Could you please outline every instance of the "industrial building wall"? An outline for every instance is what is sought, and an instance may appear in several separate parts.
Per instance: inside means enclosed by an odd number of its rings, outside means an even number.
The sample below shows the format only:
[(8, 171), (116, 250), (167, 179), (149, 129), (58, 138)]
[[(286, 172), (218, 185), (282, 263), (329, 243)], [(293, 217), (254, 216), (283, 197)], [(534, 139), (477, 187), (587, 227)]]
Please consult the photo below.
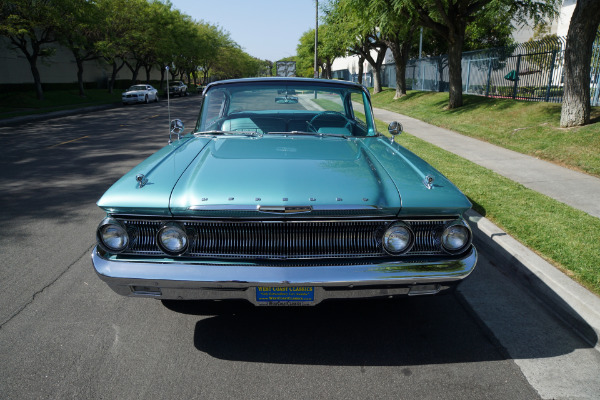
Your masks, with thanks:
[[(53, 56), (38, 60), (38, 68), (40, 72), (42, 84), (47, 83), (70, 83), (77, 82), (77, 65), (70, 50), (58, 44), (54, 44), (56, 51)], [(12, 50), (8, 38), (0, 37), (0, 84), (21, 84), (34, 83), (29, 63), (20, 50)], [(84, 63), (84, 83), (97, 83), (100, 88), (106, 87), (113, 68), (103, 60), (92, 60)], [(120, 71), (117, 77), (118, 80), (124, 80), (131, 79), (132, 73), (125, 65)], [(151, 80), (160, 80), (160, 73), (156, 67), (151, 72)], [(147, 76), (143, 68), (138, 75), (138, 80), (145, 81)]]

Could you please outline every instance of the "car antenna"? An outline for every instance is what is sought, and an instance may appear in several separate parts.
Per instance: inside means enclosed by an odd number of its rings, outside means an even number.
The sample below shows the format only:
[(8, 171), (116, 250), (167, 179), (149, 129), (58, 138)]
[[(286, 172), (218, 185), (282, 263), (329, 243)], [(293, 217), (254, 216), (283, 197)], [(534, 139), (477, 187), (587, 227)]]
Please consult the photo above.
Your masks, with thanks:
[(167, 97), (168, 115), (168, 122), (169, 132), (171, 131), (170, 126), (171, 122), (170, 105), (169, 86), (169, 68), (168, 64), (165, 68), (167, 73), (167, 85), (166, 89), (167, 93)]

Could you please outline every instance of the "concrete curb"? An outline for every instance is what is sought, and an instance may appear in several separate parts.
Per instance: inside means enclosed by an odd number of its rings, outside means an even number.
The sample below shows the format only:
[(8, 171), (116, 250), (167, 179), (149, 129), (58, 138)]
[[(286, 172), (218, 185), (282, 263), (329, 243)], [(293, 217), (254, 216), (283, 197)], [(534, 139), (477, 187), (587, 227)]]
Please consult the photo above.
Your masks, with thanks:
[(113, 103), (104, 105), (84, 107), (45, 113), (28, 115), (4, 119), (0, 119), (0, 127), (17, 125), (19, 124), (45, 120), (67, 116), (82, 114), (114, 108), (120, 107), (121, 103)]
[(486, 218), (471, 210), (465, 213), (473, 230), (475, 246), (488, 254), (494, 266), (537, 298), (550, 310), (572, 327), (591, 345), (600, 351), (600, 299), (498, 227)]

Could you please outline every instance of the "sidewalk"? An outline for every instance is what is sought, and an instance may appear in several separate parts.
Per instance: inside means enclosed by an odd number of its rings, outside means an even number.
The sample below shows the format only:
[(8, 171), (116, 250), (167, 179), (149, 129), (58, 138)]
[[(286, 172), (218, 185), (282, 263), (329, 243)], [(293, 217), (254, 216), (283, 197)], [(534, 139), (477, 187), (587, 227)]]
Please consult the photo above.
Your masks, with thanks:
[(571, 170), (543, 160), (519, 153), (476, 139), (465, 136), (452, 131), (434, 126), (413, 118), (382, 109), (374, 109), (375, 117), (387, 123), (398, 120), (403, 126), (405, 131), (417, 137), (493, 171), (503, 176), (570, 206), (576, 208), (600, 219), (600, 179), (589, 175)]
[[(386, 110), (374, 108), (375, 118), (387, 123), (394, 121), (400, 122), (408, 133), (480, 165), (521, 184), (596, 217), (600, 217), (600, 179), (500, 147), (441, 128), (434, 126), (413, 118)], [(600, 299), (567, 276), (496, 226), (490, 221), (471, 210), (467, 214), (473, 230), (476, 246), (494, 257), (496, 267), (531, 292), (600, 351)], [(589, 240), (598, 240), (597, 236)]]

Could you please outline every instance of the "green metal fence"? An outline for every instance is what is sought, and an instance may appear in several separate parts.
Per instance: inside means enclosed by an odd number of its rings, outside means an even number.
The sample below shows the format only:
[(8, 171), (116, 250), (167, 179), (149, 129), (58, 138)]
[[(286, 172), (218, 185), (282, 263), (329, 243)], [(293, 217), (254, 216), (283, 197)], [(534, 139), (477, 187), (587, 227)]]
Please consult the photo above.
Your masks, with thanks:
[[(563, 73), (565, 37), (550, 37), (543, 40), (526, 42), (513, 46), (467, 52), (463, 53), (462, 62), (462, 80), (464, 93), (490, 97), (561, 103), (563, 96)], [(426, 91), (449, 91), (448, 62), (447, 56), (408, 60), (406, 71), (407, 89)], [(591, 63), (590, 86), (591, 105), (600, 106), (600, 40), (595, 41)], [(383, 86), (395, 87), (395, 64), (385, 64), (382, 71)], [(334, 71), (334, 73), (353, 81), (357, 81), (358, 76)], [(365, 74), (364, 84), (369, 84), (369, 76)]]

